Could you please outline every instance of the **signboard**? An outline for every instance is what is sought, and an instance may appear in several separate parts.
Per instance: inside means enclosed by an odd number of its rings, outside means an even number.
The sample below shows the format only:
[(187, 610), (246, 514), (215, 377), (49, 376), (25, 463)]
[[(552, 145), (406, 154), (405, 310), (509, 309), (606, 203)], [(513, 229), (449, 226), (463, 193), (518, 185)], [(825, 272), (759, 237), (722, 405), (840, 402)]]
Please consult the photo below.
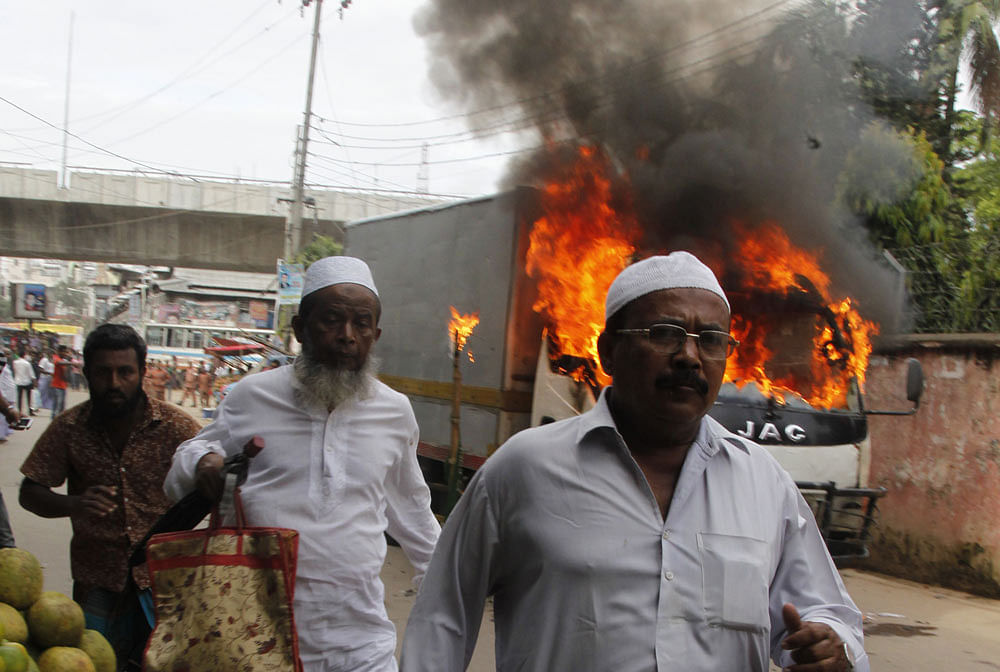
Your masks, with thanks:
[(293, 305), (298, 304), (301, 297), (303, 284), (304, 268), (303, 264), (295, 264), (279, 259), (277, 261), (278, 291), (278, 305)]
[(46, 319), (46, 286), (41, 284), (21, 283), (13, 283), (12, 288), (13, 316), (18, 319)]
[(250, 319), (257, 323), (268, 322), (269, 302), (254, 300), (249, 300), (249, 313)]

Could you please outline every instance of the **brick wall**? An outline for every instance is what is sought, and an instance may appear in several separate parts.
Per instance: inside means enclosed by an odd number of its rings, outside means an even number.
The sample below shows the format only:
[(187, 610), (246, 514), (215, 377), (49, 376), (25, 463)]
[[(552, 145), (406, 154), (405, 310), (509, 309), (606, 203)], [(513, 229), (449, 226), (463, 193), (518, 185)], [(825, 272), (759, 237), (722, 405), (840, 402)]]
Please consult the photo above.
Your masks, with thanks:
[(1000, 598), (1000, 335), (917, 335), (883, 341), (870, 362), (866, 391), (868, 409), (901, 409), (909, 406), (905, 399), (906, 360), (912, 356), (920, 361), (927, 381), (919, 412), (912, 417), (870, 416), (871, 449), (870, 487), (885, 486), (889, 493), (880, 501), (879, 526), (873, 541), (869, 568), (914, 580), (936, 583)]

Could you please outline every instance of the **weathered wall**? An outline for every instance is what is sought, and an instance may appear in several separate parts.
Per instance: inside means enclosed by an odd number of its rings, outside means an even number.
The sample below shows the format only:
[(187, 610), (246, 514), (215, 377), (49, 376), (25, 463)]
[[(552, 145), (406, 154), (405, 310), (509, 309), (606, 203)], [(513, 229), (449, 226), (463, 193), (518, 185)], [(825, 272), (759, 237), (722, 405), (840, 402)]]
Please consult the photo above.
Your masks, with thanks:
[(911, 417), (873, 416), (869, 418), (872, 452), (870, 485), (888, 487), (888, 494), (880, 502), (879, 526), (868, 563), (872, 569), (920, 581), (937, 583), (1000, 598), (1000, 336), (922, 335), (892, 340), (875, 353), (870, 363), (866, 388), (869, 408), (889, 409), (906, 407), (904, 383), (907, 357), (920, 360), (927, 380), (919, 412)]
[[(34, 257), (263, 272), (274, 272), (276, 258), (283, 254), (285, 218), (273, 216), (82, 203), (0, 197), (0, 252), (6, 256)], [(302, 241), (309, 242), (314, 232), (343, 240), (342, 229), (337, 222), (307, 220), (303, 222)]]

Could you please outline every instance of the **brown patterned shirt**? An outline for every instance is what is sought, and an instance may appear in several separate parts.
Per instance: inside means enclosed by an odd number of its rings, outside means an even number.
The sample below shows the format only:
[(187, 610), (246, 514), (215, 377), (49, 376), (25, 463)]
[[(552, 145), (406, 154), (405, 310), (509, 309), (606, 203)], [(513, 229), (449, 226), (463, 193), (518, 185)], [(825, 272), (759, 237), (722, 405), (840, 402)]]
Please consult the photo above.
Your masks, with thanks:
[[(89, 487), (95, 485), (116, 486), (120, 505), (103, 518), (86, 513), (71, 516), (73, 535), (70, 548), (71, 568), (74, 581), (119, 592), (124, 588), (128, 572), (128, 559), (133, 549), (171, 504), (163, 491), (163, 482), (177, 446), (197, 434), (201, 427), (195, 419), (167, 402), (146, 398), (144, 416), (129, 437), (121, 455), (116, 454), (105, 429), (97, 418), (91, 416), (91, 402), (87, 401), (70, 409), (53, 420), (37, 442), (21, 467), (24, 476), (46, 487), (53, 488), (68, 480), (68, 495), (80, 495)], [(133, 573), (141, 588), (149, 585), (145, 571), (138, 571)]]

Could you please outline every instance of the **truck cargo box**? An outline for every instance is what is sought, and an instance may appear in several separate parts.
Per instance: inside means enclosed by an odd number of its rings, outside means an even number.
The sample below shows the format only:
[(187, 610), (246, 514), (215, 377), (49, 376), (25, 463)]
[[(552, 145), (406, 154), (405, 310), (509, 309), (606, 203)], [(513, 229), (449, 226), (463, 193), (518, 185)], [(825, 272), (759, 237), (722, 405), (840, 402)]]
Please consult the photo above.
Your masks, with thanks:
[(492, 196), (350, 223), (346, 230), (346, 253), (365, 259), (372, 268), (382, 301), (381, 336), (374, 350), (381, 361), (381, 379), (410, 396), (421, 432), (420, 455), (443, 460), (450, 444), (453, 358), (449, 325), (452, 305), (459, 313), (478, 313), (480, 321), (466, 345), (474, 363), (463, 353), (461, 431), (463, 466), (475, 469), (489, 453), (513, 433), (529, 426), (533, 383), (543, 328), (541, 317), (532, 310), (536, 287), (523, 268), (535, 207), (535, 192), (527, 187)]

